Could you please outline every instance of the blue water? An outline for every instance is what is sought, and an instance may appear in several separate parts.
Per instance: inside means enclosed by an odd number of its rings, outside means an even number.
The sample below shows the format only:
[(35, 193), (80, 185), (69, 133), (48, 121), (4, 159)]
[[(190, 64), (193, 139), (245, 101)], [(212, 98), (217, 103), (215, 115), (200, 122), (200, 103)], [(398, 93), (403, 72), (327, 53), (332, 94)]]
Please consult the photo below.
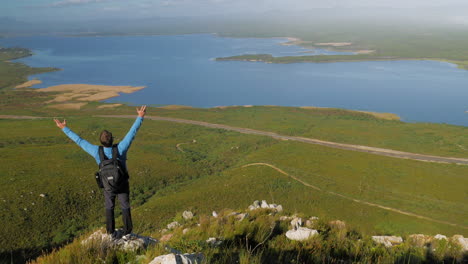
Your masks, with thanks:
[[(468, 71), (459, 69), (453, 64), (434, 61), (393, 61), (369, 62), (272, 64), (245, 62), (216, 62), (213, 58), (251, 53), (267, 53), (276, 56), (297, 56), (306, 54), (307, 50), (301, 47), (278, 45), (286, 39), (224, 38), (207, 35), (148, 36), (88, 37), (27, 37), (0, 39), (0, 46), (20, 46), (32, 49), (37, 55), (19, 60), (32, 66), (49, 66), (62, 68), (62, 71), (33, 76), (44, 81), (37, 88), (70, 83), (143, 86), (148, 88), (132, 94), (124, 94), (107, 102), (124, 102), (132, 104), (175, 104), (199, 107), (211, 107), (225, 105), (266, 105), (334, 107), (359, 110), (396, 113), (405, 121), (447, 123), (468, 126), (468, 81)], [(335, 54), (324, 50), (317, 50), (317, 54)]]

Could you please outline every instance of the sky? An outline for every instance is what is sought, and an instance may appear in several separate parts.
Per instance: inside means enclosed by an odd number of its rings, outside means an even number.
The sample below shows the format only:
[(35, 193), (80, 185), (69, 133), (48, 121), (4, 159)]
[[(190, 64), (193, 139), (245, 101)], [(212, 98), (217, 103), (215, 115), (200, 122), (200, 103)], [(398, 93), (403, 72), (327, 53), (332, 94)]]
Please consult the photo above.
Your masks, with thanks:
[(336, 9), (343, 8), (369, 8), (378, 9), (382, 11), (405, 9), (414, 11), (415, 16), (424, 14), (417, 11), (428, 9), (443, 13), (444, 18), (455, 23), (468, 23), (468, 1), (463, 0), (343, 0), (0, 0), (0, 17), (7, 17), (22, 21), (47, 20), (81, 20), (115, 18), (133, 19), (137, 18), (156, 17), (203, 16), (238, 14), (261, 14), (271, 12), (294, 12), (320, 8)]

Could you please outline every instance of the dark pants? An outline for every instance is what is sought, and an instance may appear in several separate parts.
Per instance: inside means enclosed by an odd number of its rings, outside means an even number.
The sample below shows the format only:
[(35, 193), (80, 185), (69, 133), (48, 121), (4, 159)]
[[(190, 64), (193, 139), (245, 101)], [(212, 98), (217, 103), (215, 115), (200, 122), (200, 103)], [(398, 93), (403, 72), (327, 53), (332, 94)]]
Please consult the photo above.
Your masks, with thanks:
[(114, 232), (115, 228), (115, 221), (114, 214), (115, 200), (116, 196), (119, 199), (122, 211), (122, 217), (124, 225), (124, 235), (131, 233), (133, 227), (132, 222), (130, 210), (129, 191), (118, 193), (109, 192), (103, 189), (104, 194), (106, 214), (106, 231), (110, 234)]

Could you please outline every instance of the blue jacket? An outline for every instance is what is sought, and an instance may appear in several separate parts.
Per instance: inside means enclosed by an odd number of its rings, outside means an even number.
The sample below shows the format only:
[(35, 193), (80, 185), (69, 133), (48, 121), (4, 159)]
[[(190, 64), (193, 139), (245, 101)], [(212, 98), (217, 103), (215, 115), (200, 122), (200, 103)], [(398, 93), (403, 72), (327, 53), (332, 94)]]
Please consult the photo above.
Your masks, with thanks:
[[(127, 134), (124, 138), (118, 145), (118, 152), (119, 156), (117, 157), (122, 163), (126, 167), (126, 160), (127, 152), (136, 134), (142, 123), (143, 119), (142, 117), (137, 117), (137, 118)], [(77, 144), (84, 150), (89, 154), (94, 157), (98, 165), (100, 164), (100, 159), (98, 151), (100, 146), (94, 145), (83, 139), (67, 127), (64, 127), (62, 130), (67, 136)], [(104, 153), (108, 158), (112, 158), (112, 147), (104, 147)]]

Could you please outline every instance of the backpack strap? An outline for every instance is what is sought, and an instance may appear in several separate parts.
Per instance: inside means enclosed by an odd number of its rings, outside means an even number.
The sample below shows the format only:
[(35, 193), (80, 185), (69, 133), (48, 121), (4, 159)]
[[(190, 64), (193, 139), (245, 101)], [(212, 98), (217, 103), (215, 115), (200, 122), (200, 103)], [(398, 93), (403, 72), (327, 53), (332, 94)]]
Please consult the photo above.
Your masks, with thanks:
[(116, 162), (118, 157), (118, 144), (116, 144), (112, 146), (112, 158), (114, 162)]
[(98, 151), (100, 159), (101, 162), (108, 159), (104, 153), (103, 146), (99, 146), (99, 150)]

